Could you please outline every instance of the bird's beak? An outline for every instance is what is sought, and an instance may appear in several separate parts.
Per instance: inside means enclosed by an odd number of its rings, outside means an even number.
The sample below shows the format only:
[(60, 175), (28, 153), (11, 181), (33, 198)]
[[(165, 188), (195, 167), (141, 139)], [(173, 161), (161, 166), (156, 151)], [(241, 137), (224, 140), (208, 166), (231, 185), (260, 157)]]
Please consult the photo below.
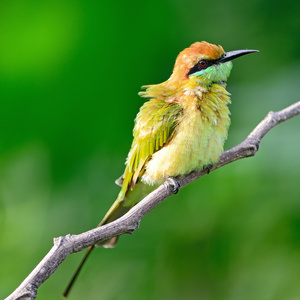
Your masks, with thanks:
[(222, 63), (233, 60), (234, 59), (244, 55), (256, 52), (259, 52), (259, 50), (235, 50), (237, 51), (232, 51), (224, 53), (218, 60), (218, 63)]

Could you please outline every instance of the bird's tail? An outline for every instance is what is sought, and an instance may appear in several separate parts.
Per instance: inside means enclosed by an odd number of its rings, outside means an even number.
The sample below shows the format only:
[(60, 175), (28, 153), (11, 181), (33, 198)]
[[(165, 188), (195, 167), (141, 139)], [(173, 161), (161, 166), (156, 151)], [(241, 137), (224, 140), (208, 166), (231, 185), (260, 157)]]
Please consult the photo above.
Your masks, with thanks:
[(75, 281), (79, 274), (79, 273), (83, 266), (86, 260), (92, 251), (95, 247), (95, 245), (91, 245), (87, 250), (85, 255), (82, 260), (78, 266), (69, 283), (62, 296), (65, 298), (67, 297)]
[[(63, 294), (63, 296), (65, 299), (68, 295), (72, 287), (87, 259), (91, 253), (93, 249), (97, 247), (98, 246), (102, 246), (105, 248), (112, 248), (116, 245), (118, 238), (119, 237), (113, 237), (113, 238), (106, 240), (95, 245), (89, 246), (83, 258), (78, 266), (69, 283)], [(118, 197), (103, 219), (98, 225), (98, 227), (109, 223), (117, 219), (123, 215), (130, 210), (131, 206), (129, 207), (125, 207), (120, 203), (122, 203)]]
[[(127, 190), (124, 195), (121, 189), (118, 197), (102, 220), (97, 227), (110, 223), (119, 218), (125, 214), (137, 203), (141, 200), (148, 194), (158, 186), (150, 186), (143, 183), (139, 181), (133, 190)], [(105, 248), (113, 248), (116, 244), (118, 240), (118, 236), (112, 238), (98, 243), (89, 247), (85, 255), (76, 270), (72, 278), (63, 294), (63, 297), (67, 297), (74, 283), (86, 261), (93, 249), (97, 247), (97, 246), (101, 246)]]

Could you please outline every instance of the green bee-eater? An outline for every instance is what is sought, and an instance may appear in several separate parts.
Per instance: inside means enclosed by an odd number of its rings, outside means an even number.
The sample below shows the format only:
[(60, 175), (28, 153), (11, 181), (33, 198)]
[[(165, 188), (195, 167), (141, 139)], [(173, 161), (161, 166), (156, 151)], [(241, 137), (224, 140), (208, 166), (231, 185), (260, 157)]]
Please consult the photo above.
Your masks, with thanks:
[[(160, 84), (143, 86), (146, 90), (139, 93), (140, 96), (151, 99), (143, 104), (136, 118), (133, 133), (134, 139), (126, 161), (126, 167), (121, 182), (121, 190), (116, 200), (99, 225), (100, 226), (111, 222), (124, 214), (132, 207), (168, 177), (175, 177), (184, 175), (196, 170), (200, 170), (217, 162), (223, 150), (223, 145), (226, 139), (230, 122), (228, 105), (230, 101), (229, 94), (226, 90), (226, 82), (232, 68), (231, 60), (246, 54), (257, 52), (257, 50), (240, 50), (225, 53), (222, 47), (205, 42), (196, 42), (181, 52), (177, 57), (172, 74), (168, 80)], [(66, 296), (73, 282), (87, 257), (95, 246), (91, 246), (88, 250), (64, 295)], [(117, 236), (100, 244), (105, 247), (114, 247), (117, 241)]]

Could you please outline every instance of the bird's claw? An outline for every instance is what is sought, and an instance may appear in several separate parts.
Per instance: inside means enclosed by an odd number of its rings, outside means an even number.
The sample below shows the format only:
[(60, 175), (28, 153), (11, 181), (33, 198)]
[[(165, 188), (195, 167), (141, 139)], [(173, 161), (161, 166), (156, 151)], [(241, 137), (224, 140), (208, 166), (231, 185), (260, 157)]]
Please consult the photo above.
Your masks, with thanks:
[(208, 174), (209, 174), (213, 165), (214, 164), (211, 164), (206, 167), (207, 173)]
[(167, 181), (171, 184), (172, 190), (170, 191), (174, 194), (177, 194), (180, 188), (180, 184), (179, 183), (174, 177), (167, 177), (166, 181)]

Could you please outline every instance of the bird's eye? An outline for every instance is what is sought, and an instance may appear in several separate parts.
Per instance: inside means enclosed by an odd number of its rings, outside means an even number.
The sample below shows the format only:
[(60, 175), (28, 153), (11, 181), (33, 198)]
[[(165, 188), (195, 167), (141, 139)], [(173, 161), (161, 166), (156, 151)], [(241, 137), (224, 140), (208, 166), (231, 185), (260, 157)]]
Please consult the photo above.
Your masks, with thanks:
[(202, 68), (206, 67), (208, 63), (206, 60), (200, 60), (199, 62), (199, 66)]
[(214, 61), (212, 60), (207, 60), (203, 59), (203, 60), (198, 61), (189, 71), (187, 74), (188, 76), (195, 73), (199, 72), (209, 67), (214, 64)]

